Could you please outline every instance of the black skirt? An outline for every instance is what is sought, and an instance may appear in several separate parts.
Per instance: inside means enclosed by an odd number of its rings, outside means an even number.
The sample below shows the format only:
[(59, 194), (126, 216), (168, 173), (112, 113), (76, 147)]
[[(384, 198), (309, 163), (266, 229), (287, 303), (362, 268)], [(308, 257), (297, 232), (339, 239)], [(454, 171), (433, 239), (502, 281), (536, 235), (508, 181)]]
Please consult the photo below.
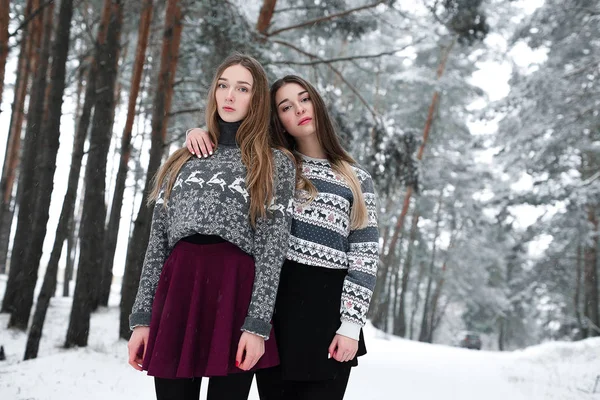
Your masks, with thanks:
[(306, 265), (287, 260), (283, 265), (273, 320), (275, 333), (277, 339), (283, 379), (300, 381), (333, 379), (349, 365), (354, 366), (358, 365), (358, 357), (367, 354), (362, 330), (361, 328), (357, 357), (348, 362), (341, 363), (332, 358), (328, 358), (328, 349), (340, 325), (340, 306), (343, 283), (348, 271)]

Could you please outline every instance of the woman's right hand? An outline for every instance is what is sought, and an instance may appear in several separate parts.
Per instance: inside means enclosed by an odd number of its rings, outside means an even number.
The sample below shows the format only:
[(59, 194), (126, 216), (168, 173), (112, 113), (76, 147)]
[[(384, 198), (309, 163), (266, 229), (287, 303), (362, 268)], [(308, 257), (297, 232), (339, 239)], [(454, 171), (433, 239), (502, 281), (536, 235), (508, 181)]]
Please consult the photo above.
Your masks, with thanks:
[[(143, 360), (145, 356), (146, 351), (148, 342), (150, 328), (146, 326), (139, 326), (134, 328), (133, 332), (128, 343), (129, 364), (135, 369), (142, 372), (142, 366)], [(140, 354), (140, 349), (141, 351), (141, 357)]]
[(194, 128), (189, 130), (186, 136), (186, 140), (185, 144), (188, 149), (192, 154), (197, 155), (200, 159), (202, 156), (207, 157), (213, 154), (214, 146), (207, 131), (200, 128)]
[(263, 337), (247, 332), (243, 332), (240, 338), (236, 355), (236, 366), (242, 370), (247, 371), (253, 368), (265, 352), (265, 341)]

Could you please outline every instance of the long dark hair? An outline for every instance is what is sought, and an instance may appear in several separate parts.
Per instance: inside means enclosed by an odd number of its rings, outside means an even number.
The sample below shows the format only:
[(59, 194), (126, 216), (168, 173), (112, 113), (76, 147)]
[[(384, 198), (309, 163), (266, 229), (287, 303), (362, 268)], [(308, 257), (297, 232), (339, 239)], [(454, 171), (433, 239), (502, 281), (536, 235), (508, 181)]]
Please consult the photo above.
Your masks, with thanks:
[(352, 167), (356, 162), (345, 150), (341, 145), (324, 102), (322, 98), (314, 87), (307, 81), (297, 75), (288, 75), (274, 82), (271, 88), (271, 129), (274, 145), (284, 147), (293, 152), (296, 163), (297, 190), (305, 190), (308, 194), (308, 201), (312, 201), (317, 195), (317, 191), (315, 187), (307, 178), (302, 175), (302, 158), (298, 153), (293, 151), (297, 145), (294, 138), (286, 132), (278, 116), (276, 97), (277, 91), (286, 84), (294, 83), (299, 85), (306, 90), (313, 105), (316, 134), (320, 144), (324, 151), (328, 160), (331, 164), (333, 170), (347, 182), (353, 194), (354, 200), (351, 215), (351, 228), (356, 229), (366, 226), (368, 222), (368, 214), (360, 183)]

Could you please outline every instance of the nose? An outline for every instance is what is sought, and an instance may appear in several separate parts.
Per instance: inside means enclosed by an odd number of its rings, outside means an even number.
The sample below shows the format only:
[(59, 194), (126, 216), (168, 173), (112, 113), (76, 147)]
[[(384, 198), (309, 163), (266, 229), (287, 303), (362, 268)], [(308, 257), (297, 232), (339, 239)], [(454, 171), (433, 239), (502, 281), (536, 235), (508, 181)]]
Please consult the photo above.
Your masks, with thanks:
[(301, 115), (305, 113), (306, 110), (300, 103), (296, 109), (296, 115)]
[(228, 102), (234, 102), (234, 93), (233, 89), (230, 89), (227, 94), (226, 98), (224, 99)]

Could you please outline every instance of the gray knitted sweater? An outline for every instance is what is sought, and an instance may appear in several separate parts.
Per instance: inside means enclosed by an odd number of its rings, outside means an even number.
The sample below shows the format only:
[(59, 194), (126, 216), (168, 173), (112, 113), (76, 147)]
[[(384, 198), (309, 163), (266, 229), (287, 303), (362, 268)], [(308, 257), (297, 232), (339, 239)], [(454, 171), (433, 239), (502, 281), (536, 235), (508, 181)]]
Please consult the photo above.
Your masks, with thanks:
[(234, 244), (255, 258), (255, 277), (250, 305), (242, 330), (268, 338), (271, 328), (270, 322), (275, 302), (281, 267), (287, 251), (291, 222), (293, 193), (295, 185), (295, 169), (292, 161), (281, 151), (273, 150), (275, 165), (274, 200), (268, 208), (270, 218), (258, 219), (254, 229), (249, 222), (249, 195), (245, 187), (246, 169), (241, 159), (241, 152), (235, 143), (234, 136), (221, 134), (219, 145), (212, 157), (206, 159), (193, 157), (181, 168), (165, 208), (161, 192), (154, 209), (150, 236), (137, 294), (130, 317), (130, 327), (149, 326), (154, 297), (163, 265), (175, 245), (180, 239), (196, 234), (217, 235)]

